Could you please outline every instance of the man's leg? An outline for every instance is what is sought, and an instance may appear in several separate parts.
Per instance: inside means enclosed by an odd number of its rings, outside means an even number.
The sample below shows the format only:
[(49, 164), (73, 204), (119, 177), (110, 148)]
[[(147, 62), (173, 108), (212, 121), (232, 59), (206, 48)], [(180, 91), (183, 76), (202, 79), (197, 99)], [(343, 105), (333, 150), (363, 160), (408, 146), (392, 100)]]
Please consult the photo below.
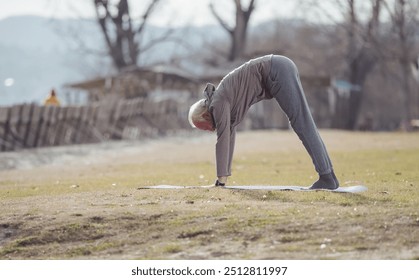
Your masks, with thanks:
[(298, 71), (294, 63), (290, 60), (284, 57), (275, 56), (273, 59), (270, 77), (271, 92), (281, 107), (288, 117), (292, 127), (300, 139), (312, 159), (314, 165), (316, 170), (320, 176), (319, 180), (313, 184), (312, 188), (316, 189), (321, 188), (334, 189), (338, 187), (339, 183), (334, 174), (332, 164), (324, 144), (319, 134), (313, 119), (308, 105), (305, 96), (299, 77)]

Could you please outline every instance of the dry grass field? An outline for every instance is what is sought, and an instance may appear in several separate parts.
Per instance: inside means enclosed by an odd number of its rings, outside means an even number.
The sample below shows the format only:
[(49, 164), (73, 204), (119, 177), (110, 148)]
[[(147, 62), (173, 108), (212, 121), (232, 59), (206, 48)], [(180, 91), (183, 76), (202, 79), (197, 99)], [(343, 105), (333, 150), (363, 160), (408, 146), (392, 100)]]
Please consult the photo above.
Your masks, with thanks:
[[(365, 133), (322, 130), (321, 134), (328, 148), (338, 176), (342, 185), (364, 184), (369, 190), (359, 194), (343, 194), (326, 192), (242, 191), (217, 188), (205, 189), (144, 190), (140, 187), (160, 184), (183, 185), (210, 185), (214, 180), (214, 135), (208, 134), (190, 137), (172, 137), (153, 141), (109, 143), (74, 147), (62, 147), (0, 154), (0, 246), (0, 259), (419, 259), (419, 133)], [(290, 131), (257, 131), (238, 134), (232, 176), (228, 183), (232, 185), (310, 185), (317, 177), (310, 160), (294, 133)]]

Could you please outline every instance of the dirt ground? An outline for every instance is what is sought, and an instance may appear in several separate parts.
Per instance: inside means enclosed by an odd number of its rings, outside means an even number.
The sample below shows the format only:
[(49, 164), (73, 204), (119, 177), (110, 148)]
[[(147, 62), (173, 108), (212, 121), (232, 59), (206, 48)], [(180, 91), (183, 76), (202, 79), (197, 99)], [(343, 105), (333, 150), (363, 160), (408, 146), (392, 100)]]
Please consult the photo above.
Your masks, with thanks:
[[(123, 142), (32, 150), (0, 154), (0, 259), (415, 259), (419, 258), (419, 219), (418, 198), (419, 181), (414, 167), (405, 171), (394, 158), (394, 167), (377, 179), (374, 167), (389, 157), (389, 152), (400, 153), (414, 163), (419, 159), (419, 134), (372, 133), (368, 134), (334, 131), (321, 131), (322, 135), (331, 154), (340, 168), (341, 185), (359, 183), (368, 185), (369, 191), (362, 194), (340, 194), (321, 192), (310, 193), (259, 191), (236, 191), (223, 189), (145, 190), (141, 186), (161, 184), (188, 185), (211, 184), (215, 178), (213, 172), (215, 136), (210, 134), (182, 136), (139, 142)], [(237, 139), (234, 167), (238, 176), (231, 177), (230, 184), (283, 183), (308, 184), (315, 179), (311, 164), (295, 134), (289, 131), (240, 132)], [(353, 162), (362, 155), (369, 156), (379, 150), (374, 161)], [(289, 181), (276, 181), (271, 177), (276, 172), (281, 179)]]

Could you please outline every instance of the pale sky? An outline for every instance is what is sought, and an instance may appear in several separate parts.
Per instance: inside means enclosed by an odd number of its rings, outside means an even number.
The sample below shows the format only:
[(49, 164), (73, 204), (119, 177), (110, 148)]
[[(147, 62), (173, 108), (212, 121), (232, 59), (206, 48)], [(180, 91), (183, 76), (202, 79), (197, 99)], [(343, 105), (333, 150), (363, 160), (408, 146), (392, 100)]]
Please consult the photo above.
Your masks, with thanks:
[[(208, 7), (210, 2), (213, 2), (219, 12), (226, 20), (230, 19), (234, 16), (233, 1), (227, 0), (161, 0), (159, 7), (160, 11), (156, 12), (152, 18), (150, 18), (150, 23), (158, 25), (165, 25), (169, 24), (178, 26), (187, 24), (200, 25), (211, 23), (215, 23), (215, 19), (211, 14)], [(0, 0), (0, 20), (10, 16), (23, 15), (35, 15), (49, 17), (65, 18), (78, 17), (94, 17), (93, 0)], [(258, 0), (256, 9), (252, 16), (252, 21), (257, 22), (261, 22), (273, 18), (286, 18), (298, 16), (294, 14), (296, 1), (294, 0)], [(148, 4), (151, 0), (131, 0), (130, 3), (133, 16), (140, 16), (145, 8), (144, 3)]]

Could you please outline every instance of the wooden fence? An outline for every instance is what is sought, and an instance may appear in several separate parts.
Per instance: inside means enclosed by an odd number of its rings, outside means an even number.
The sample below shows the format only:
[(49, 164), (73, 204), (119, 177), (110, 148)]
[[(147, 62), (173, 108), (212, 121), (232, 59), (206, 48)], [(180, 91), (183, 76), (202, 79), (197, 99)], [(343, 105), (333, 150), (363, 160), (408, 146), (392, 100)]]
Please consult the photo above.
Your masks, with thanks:
[(0, 151), (9, 151), (18, 149), (51, 146), (99, 142), (109, 139), (135, 139), (165, 135), (181, 129), (189, 128), (187, 121), (188, 104), (181, 104), (173, 100), (167, 100), (159, 102), (155, 102), (142, 98), (128, 100), (120, 100), (87, 106), (58, 107), (52, 106), (39, 106), (35, 104), (26, 104), (9, 107), (0, 107)]

